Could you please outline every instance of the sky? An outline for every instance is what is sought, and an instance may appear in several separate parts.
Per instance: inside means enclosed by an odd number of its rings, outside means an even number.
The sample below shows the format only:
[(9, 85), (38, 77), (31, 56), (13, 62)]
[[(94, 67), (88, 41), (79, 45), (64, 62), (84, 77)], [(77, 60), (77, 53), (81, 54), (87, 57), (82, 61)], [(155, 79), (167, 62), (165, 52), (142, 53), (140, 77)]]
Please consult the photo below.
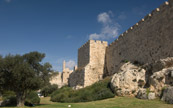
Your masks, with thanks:
[(80, 47), (90, 39), (106, 41), (110, 44), (112, 42), (121, 34), (136, 23), (153, 10), (161, 5), (166, 0), (0, 0), (0, 55), (4, 56), (8, 54), (23, 54), (28, 53), (32, 51), (36, 51), (47, 54), (43, 61), (52, 64), (54, 70), (61, 72), (62, 70), (62, 64), (63, 60), (66, 60), (66, 64), (68, 68), (73, 69), (73, 66), (77, 64), (77, 52)]

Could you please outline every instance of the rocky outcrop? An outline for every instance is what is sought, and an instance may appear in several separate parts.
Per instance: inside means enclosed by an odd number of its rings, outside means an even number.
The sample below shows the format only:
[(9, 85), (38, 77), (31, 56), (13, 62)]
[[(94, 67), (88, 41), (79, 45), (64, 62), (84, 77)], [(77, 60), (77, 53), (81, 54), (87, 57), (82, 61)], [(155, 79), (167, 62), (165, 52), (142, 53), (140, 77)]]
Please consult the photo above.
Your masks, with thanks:
[(165, 101), (170, 104), (173, 104), (173, 86), (171, 87), (166, 88), (163, 92), (163, 96), (162, 96), (161, 100)]
[(139, 88), (137, 95), (135, 96), (139, 99), (147, 99), (148, 97), (147, 98), (147, 93), (146, 89), (142, 89), (144, 88), (140, 89)]
[(152, 73), (154, 73), (150, 76), (149, 81), (150, 86), (150, 90), (155, 92), (157, 96), (160, 96), (161, 93), (163, 88), (167, 86), (173, 86), (173, 57), (167, 57), (169, 58), (159, 60), (159, 61), (154, 62), (156, 63), (151, 64), (152, 69)]
[(173, 76), (172, 75), (173, 71), (173, 67), (169, 67), (171, 68), (166, 68), (161, 70), (161, 71), (156, 72), (151, 76), (149, 81), (150, 85), (150, 90), (154, 91), (158, 97), (161, 93), (162, 89), (166, 86), (170, 86), (171, 85), (172, 87), (173, 83)]
[(131, 96), (135, 96), (140, 88), (143, 88), (146, 82), (145, 79), (145, 73), (146, 71), (140, 67), (136, 66), (129, 62), (121, 66), (120, 71), (119, 69), (118, 73), (114, 74), (111, 81), (111, 87), (114, 92), (115, 93), (119, 96), (124, 96), (128, 95)]
[(155, 93), (151, 92), (149, 92), (147, 97), (148, 97), (149, 100), (151, 100), (156, 98)]
[(136, 96), (136, 97), (140, 99), (147, 99), (151, 100), (156, 98), (155, 93), (149, 91), (149, 88), (148, 90), (144, 88), (141, 89), (140, 88)]

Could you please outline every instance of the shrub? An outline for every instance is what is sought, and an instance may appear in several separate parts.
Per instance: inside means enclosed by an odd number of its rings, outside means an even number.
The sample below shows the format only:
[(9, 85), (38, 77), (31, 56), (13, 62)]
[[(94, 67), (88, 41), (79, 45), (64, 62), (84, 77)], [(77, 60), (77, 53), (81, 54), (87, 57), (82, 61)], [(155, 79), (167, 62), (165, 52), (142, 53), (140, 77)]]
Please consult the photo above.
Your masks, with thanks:
[(51, 101), (56, 102), (85, 102), (99, 100), (109, 98), (111, 98), (115, 96), (112, 92), (110, 88), (110, 78), (107, 78), (94, 84), (85, 88), (77, 90), (73, 90), (72, 88), (65, 86), (67, 87), (62, 87), (61, 89), (57, 90), (56, 91), (52, 93), (51, 97)]
[(46, 86), (45, 87), (41, 89), (41, 94), (45, 97), (49, 96), (51, 94), (58, 89), (58, 85), (55, 84)]
[(29, 106), (35, 104), (39, 104), (40, 102), (40, 98), (38, 96), (37, 92), (33, 91), (29, 93), (28, 93), (25, 100), (25, 105)]

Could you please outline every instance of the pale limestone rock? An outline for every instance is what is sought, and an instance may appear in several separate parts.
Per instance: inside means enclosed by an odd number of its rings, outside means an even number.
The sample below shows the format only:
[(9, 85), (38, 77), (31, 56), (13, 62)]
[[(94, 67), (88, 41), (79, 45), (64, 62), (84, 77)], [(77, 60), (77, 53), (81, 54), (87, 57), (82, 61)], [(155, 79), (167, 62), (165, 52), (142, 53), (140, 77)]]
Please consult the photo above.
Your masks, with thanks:
[(150, 92), (147, 97), (148, 97), (149, 100), (152, 100), (156, 98), (155, 93), (151, 92)]
[(139, 89), (137, 94), (136, 97), (140, 99), (147, 99), (152, 100), (156, 98), (155, 93), (148, 91), (150, 93), (147, 93), (147, 90), (144, 88), (140, 88), (142, 89)]
[(145, 79), (145, 75), (146, 71), (140, 67), (134, 65), (130, 63), (125, 63), (125, 64), (121, 66), (120, 71), (119, 69), (118, 73), (114, 74), (111, 81), (111, 87), (114, 92), (119, 96), (124, 96), (129, 95), (133, 96), (137, 94), (139, 88), (145, 87), (144, 86), (146, 82)]
[(163, 91), (163, 95), (161, 99), (161, 100), (165, 101), (170, 104), (173, 104), (173, 87), (169, 87), (167, 88)]
[(136, 97), (140, 99), (148, 99), (147, 94), (147, 93), (146, 89), (142, 88), (140, 89), (139, 89), (137, 94)]
[(171, 76), (173, 69), (173, 67), (169, 67), (169, 68), (162, 69), (161, 71), (156, 72), (151, 76), (149, 80), (150, 86), (150, 90), (154, 91), (158, 97), (159, 96), (160, 96), (162, 89), (166, 86), (168, 86), (173, 85), (173, 77)]

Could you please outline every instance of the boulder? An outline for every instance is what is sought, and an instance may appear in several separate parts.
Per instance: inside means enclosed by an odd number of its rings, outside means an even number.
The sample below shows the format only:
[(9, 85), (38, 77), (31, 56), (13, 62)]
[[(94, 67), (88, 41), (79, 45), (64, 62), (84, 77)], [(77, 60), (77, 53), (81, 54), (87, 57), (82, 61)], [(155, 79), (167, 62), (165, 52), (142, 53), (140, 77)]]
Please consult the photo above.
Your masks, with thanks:
[(156, 98), (155, 93), (150, 91), (148, 91), (144, 88), (140, 88), (142, 89), (139, 89), (137, 94), (136, 97), (136, 98), (143, 99), (147, 99), (151, 100)]
[(161, 99), (162, 100), (170, 104), (173, 104), (173, 86), (171, 87), (169, 87), (163, 90), (163, 95)]
[(129, 62), (121, 66), (120, 71), (119, 69), (118, 73), (115, 73), (112, 78), (111, 83), (111, 88), (114, 92), (116, 94), (119, 96), (127, 96), (125, 95), (131, 96), (135, 96), (137, 93), (139, 89), (139, 88), (143, 88), (146, 82), (145, 79), (145, 75), (146, 71), (144, 69)]
[(148, 99), (147, 94), (147, 93), (146, 89), (142, 88), (140, 90), (139, 88), (137, 95), (135, 96), (139, 99)]
[(150, 100), (152, 100), (156, 98), (155, 93), (151, 92), (147, 94), (149, 95), (146, 97)]
[(155, 92), (157, 96), (160, 96), (162, 89), (166, 86), (173, 86), (173, 76), (172, 78), (173, 67), (168, 67), (170, 68), (165, 68), (160, 71), (153, 73), (152, 77), (151, 75), (149, 81), (150, 85), (150, 89)]

